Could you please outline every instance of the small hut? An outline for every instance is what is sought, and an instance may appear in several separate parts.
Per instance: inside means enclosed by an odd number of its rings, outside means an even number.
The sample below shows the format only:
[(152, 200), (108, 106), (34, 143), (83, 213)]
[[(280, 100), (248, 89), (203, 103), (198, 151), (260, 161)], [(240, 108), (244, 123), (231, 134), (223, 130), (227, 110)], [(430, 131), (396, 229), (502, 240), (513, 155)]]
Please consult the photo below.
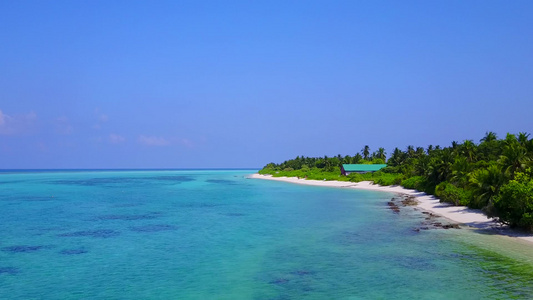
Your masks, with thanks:
[(375, 172), (387, 166), (386, 164), (343, 164), (341, 168), (341, 174), (346, 176), (352, 173), (359, 173), (361, 174), (371, 172)]

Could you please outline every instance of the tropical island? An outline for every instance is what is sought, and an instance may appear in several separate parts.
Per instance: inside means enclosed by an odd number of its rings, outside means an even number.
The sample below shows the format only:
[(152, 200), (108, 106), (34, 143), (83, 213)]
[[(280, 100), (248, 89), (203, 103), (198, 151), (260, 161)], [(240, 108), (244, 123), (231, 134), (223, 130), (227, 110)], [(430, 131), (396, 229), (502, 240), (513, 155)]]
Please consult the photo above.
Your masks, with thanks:
[[(269, 163), (257, 173), (274, 177), (293, 177), (312, 180), (351, 182), (369, 181), (382, 186), (399, 186), (420, 191), (437, 197), (443, 202), (475, 209), (481, 209), (487, 217), (494, 218), (500, 223), (529, 232), (533, 231), (533, 140), (528, 133), (512, 134), (508, 133), (504, 139), (499, 139), (494, 132), (487, 132), (478, 144), (469, 139), (461, 143), (453, 141), (449, 147), (443, 147), (430, 145), (426, 148), (410, 146), (404, 151), (396, 147), (388, 159), (384, 147), (371, 153), (369, 145), (365, 145), (361, 151), (353, 156), (309, 157), (300, 156), (280, 163)], [(373, 172), (349, 172), (343, 176), (343, 164), (386, 165)]]

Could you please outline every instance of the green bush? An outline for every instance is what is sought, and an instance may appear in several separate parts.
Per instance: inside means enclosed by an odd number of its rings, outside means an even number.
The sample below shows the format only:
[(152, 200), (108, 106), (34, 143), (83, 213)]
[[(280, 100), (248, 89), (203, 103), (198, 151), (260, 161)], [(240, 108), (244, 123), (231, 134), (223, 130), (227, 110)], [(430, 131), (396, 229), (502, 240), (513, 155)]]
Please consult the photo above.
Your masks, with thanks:
[(402, 174), (385, 173), (380, 173), (377, 177), (376, 175), (374, 181), (376, 184), (383, 185), (397, 185), (401, 184), (403, 176)]
[(419, 190), (421, 189), (424, 182), (425, 182), (425, 178), (421, 176), (414, 176), (407, 179), (403, 180), (402, 179), (401, 185), (406, 188), (411, 189), (415, 189)]
[(316, 180), (331, 180), (346, 181), (349, 179), (344, 176), (341, 176), (340, 169), (337, 167), (332, 168), (333, 171), (326, 171), (323, 169), (313, 167), (315, 168), (308, 169), (310, 168), (294, 170), (290, 168), (286, 168), (280, 171), (264, 169), (258, 172), (261, 174), (271, 174), (275, 177), (296, 177), (309, 179)]
[(273, 174), (277, 171), (273, 169), (268, 169), (266, 168), (261, 170), (257, 173), (264, 175)]
[(347, 177), (349, 181), (354, 182), (369, 181), (373, 181), (373, 177), (372, 173), (352, 173), (345, 177)]
[(502, 221), (513, 227), (521, 227), (528, 230), (533, 230), (533, 180), (521, 173), (516, 173), (515, 179), (502, 186), (498, 195), (494, 199), (493, 203), (496, 214), (500, 219)]
[(435, 185), (431, 184), (425, 177), (421, 176), (414, 176), (401, 181), (401, 186), (402, 186), (409, 189), (414, 189), (416, 190), (425, 192), (429, 194), (435, 194)]
[(443, 202), (450, 203), (456, 205), (461, 205), (465, 206), (469, 205), (470, 201), (472, 198), (472, 193), (469, 191), (462, 188), (456, 186), (448, 182), (443, 182), (436, 186), (435, 191), (435, 196), (439, 197), (440, 201)]

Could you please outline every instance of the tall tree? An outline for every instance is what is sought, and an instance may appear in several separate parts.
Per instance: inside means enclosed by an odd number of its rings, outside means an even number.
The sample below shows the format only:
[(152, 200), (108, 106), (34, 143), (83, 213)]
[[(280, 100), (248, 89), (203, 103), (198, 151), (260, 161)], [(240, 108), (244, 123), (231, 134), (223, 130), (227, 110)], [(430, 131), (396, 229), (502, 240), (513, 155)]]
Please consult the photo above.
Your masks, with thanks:
[(497, 160), (501, 154), (501, 147), (496, 135), (494, 132), (487, 132), (484, 138), (481, 139), (478, 147), (478, 151), (479, 159), (489, 161)]
[(392, 155), (391, 156), (387, 162), (389, 165), (393, 167), (401, 165), (403, 163), (405, 159), (405, 155), (400, 149), (396, 147), (393, 151)]
[(525, 173), (518, 172), (516, 178), (503, 185), (500, 189), (500, 191), (496, 197), (494, 197), (494, 212), (496, 213), (500, 220), (508, 224), (512, 227), (519, 226), (530, 231), (533, 230), (533, 179), (531, 176), (531, 168)]
[(378, 148), (377, 153), (377, 158), (381, 159), (385, 161), (386, 161), (386, 153), (384, 148), (383, 147), (379, 147), (381, 148)]
[(532, 157), (528, 156), (527, 149), (521, 145), (516, 140), (514, 141), (510, 140), (504, 147), (499, 162), (503, 167), (504, 170), (509, 177), (512, 178), (514, 177), (514, 173), (518, 171), (523, 171), (531, 162), (531, 158)]
[(468, 162), (472, 162), (476, 159), (476, 155), (477, 147), (472, 140), (465, 140), (461, 146), (460, 144), (460, 154), (466, 158)]
[(452, 166), (455, 160), (451, 148), (446, 148), (442, 150), (435, 150), (433, 156), (432, 156), (428, 165), (428, 178), (431, 183), (435, 185), (447, 180), (451, 176), (452, 170)]
[(365, 145), (361, 152), (362, 152), (363, 157), (365, 160), (369, 160), (370, 148), (368, 145)]
[(427, 148), (426, 152), (429, 156), (431, 153), (434, 149), (433, 145), (430, 144)]
[(423, 147), (416, 147), (415, 156), (418, 158), (423, 157), (421, 156), (425, 155), (425, 151)]
[(480, 140), (481, 143), (486, 142), (492, 142), (497, 140), (497, 136), (496, 133), (492, 132), (486, 132), (485, 136)]
[(468, 175), (472, 170), (474, 166), (473, 164), (469, 163), (467, 158), (462, 156), (456, 156), (452, 168), (452, 172), (450, 182), (456, 185), (462, 187), (466, 186), (468, 183)]
[(456, 149), (458, 145), (459, 145), (457, 141), (452, 141), (452, 149)]
[(409, 145), (407, 148), (407, 154), (408, 158), (413, 158), (415, 155), (415, 149), (413, 145)]
[(520, 132), (517, 139), (520, 145), (524, 147), (526, 147), (528, 143), (530, 134), (524, 132)]
[(470, 175), (469, 181), (474, 191), (474, 195), (476, 196), (475, 200), (471, 202), (472, 206), (476, 208), (484, 208), (489, 213), (491, 213), (492, 204), (494, 197), (498, 194), (499, 190), (506, 180), (506, 179), (500, 167), (496, 164), (492, 164), (487, 168), (483, 168), (473, 171)]

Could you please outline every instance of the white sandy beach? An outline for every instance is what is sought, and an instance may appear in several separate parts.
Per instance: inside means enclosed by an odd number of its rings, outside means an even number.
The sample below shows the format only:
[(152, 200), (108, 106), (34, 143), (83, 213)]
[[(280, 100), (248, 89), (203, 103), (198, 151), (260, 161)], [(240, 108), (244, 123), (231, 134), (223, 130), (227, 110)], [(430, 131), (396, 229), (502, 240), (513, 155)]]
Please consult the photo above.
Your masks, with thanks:
[(346, 188), (361, 189), (379, 191), (394, 193), (413, 196), (418, 202), (418, 207), (422, 209), (433, 213), (439, 215), (459, 224), (481, 229), (493, 230), (499, 234), (515, 237), (529, 242), (533, 244), (533, 235), (513, 231), (503, 227), (492, 219), (490, 219), (479, 210), (470, 209), (462, 206), (455, 206), (445, 203), (441, 203), (438, 198), (418, 191), (404, 188), (400, 186), (382, 186), (374, 184), (369, 181), (355, 183), (342, 181), (325, 181), (300, 179), (293, 177), (273, 177), (269, 175), (252, 174), (248, 178), (262, 179), (287, 182), (298, 184), (329, 187)]

